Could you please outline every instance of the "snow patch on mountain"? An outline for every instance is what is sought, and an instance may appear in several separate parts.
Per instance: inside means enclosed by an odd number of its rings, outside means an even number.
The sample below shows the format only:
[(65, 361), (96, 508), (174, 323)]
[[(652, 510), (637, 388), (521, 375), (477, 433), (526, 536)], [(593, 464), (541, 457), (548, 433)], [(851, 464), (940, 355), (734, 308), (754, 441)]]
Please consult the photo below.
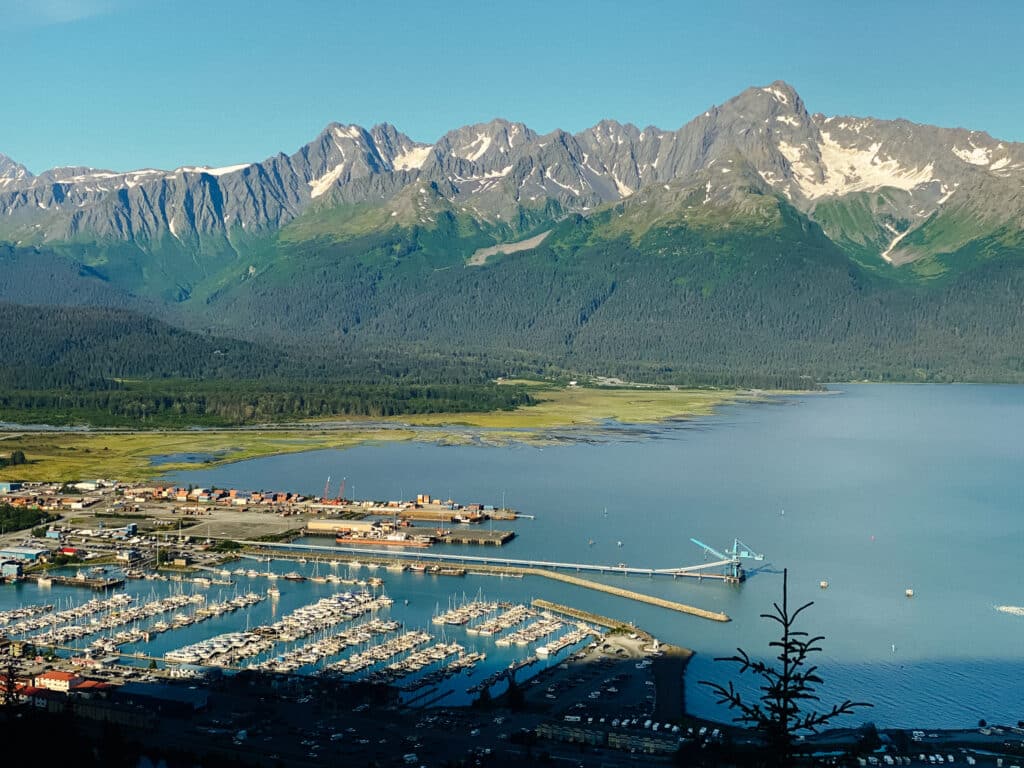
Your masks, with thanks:
[(787, 94), (780, 89), (772, 86), (762, 88), (762, 91), (770, 94), (782, 103), (788, 105), (789, 101)]
[(563, 183), (559, 181), (553, 177), (549, 175), (545, 175), (547, 181), (553, 182), (556, 185), (572, 193), (577, 196), (582, 194), (581, 190), (577, 189), (574, 187)]
[(361, 130), (358, 126), (353, 125), (349, 126), (335, 126), (333, 129), (333, 134), (335, 138), (340, 139), (347, 138), (358, 141), (362, 139), (362, 134)]
[[(895, 238), (890, 243), (886, 250), (881, 253), (882, 259), (891, 264), (893, 261), (891, 254), (900, 242), (911, 230), (909, 229), (901, 233), (896, 234)], [(886, 227), (892, 231), (893, 231), (891, 227)]]
[(432, 151), (433, 146), (429, 145), (420, 147), (412, 147), (394, 158), (392, 162), (392, 167), (396, 170), (405, 170), (420, 169)]
[[(176, 168), (174, 173), (202, 173), (214, 176), (221, 176), (239, 171), (249, 167), (253, 163), (245, 163), (230, 166), (218, 167), (198, 166)], [(98, 178), (95, 174), (92, 178)]]
[(310, 180), (308, 183), (311, 188), (311, 197), (316, 198), (322, 195), (330, 189), (337, 181), (345, 169), (345, 164), (341, 163), (333, 168), (320, 178)]
[(952, 149), (953, 154), (962, 160), (973, 165), (986, 166), (991, 163), (991, 150), (983, 147), (977, 147), (972, 144), (969, 149), (960, 149), (954, 146)]
[(458, 157), (474, 162), (484, 155), (492, 143), (492, 138), (483, 132), (477, 134), (477, 138), (469, 144), (452, 152)]
[(889, 187), (908, 190), (934, 180), (934, 163), (929, 163), (922, 168), (902, 166), (895, 158), (886, 158), (881, 155), (881, 142), (876, 142), (865, 148), (844, 146), (832, 139), (828, 132), (822, 131), (819, 147), (820, 163), (816, 161), (807, 145), (793, 146), (781, 140), (778, 144), (779, 151), (789, 162), (795, 184), (804, 196), (810, 199)]

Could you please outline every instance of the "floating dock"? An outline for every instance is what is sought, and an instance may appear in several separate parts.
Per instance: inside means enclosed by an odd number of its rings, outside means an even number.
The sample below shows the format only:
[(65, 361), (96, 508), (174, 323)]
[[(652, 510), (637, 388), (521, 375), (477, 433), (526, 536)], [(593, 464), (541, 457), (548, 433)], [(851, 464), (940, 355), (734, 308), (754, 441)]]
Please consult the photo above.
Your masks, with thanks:
[(515, 532), (506, 530), (494, 530), (475, 528), (446, 530), (443, 535), (437, 537), (438, 542), (446, 544), (483, 545), (501, 546), (515, 537)]
[(25, 579), (46, 583), (51, 585), (89, 588), (95, 591), (104, 591), (118, 588), (124, 586), (125, 578), (83, 578), (54, 575), (50, 576), (39, 574), (26, 574)]

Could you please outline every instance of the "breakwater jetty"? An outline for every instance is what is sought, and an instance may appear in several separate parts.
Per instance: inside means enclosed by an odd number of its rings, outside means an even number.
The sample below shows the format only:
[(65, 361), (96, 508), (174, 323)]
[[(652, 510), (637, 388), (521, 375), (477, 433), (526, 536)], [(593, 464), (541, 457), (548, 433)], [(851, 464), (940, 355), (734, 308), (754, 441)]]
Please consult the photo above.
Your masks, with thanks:
[(531, 600), (531, 606), (550, 612), (566, 616), (610, 629), (616, 629), (630, 627), (629, 623), (557, 603), (539, 598)]
[(599, 591), (640, 602), (718, 622), (727, 622), (731, 620), (729, 616), (722, 612), (715, 612), (633, 591), (553, 571), (542, 569), (522, 569), (528, 573)]
[(266, 542), (242, 542), (263, 555), (271, 555), (275, 557), (299, 557), (300, 553), (314, 551), (320, 554), (327, 554), (334, 559), (349, 560), (371, 561), (401, 568), (406, 566), (413, 557), (423, 561), (430, 559), (437, 561), (471, 562), (474, 571), (515, 576), (536, 576), (606, 593), (712, 621), (725, 622), (732, 621), (724, 612), (716, 612), (567, 574), (545, 567), (531, 567), (526, 565), (498, 564), (482, 562), (485, 558), (382, 551), (344, 547), (329, 548), (312, 545), (288, 544), (278, 544)]

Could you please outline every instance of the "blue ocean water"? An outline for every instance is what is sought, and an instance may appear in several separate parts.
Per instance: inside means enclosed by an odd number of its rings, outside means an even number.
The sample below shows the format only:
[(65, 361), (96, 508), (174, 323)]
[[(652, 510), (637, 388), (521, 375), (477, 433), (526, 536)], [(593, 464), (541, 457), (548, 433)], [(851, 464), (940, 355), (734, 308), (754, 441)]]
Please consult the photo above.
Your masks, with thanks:
[[(759, 616), (781, 597), (782, 568), (789, 569), (790, 602), (815, 601), (805, 614), (804, 629), (825, 636), (820, 657), (823, 704), (850, 698), (875, 704), (849, 721), (870, 719), (881, 726), (968, 727), (983, 719), (1015, 723), (1024, 716), (1024, 617), (997, 610), (997, 606), (1024, 606), (1021, 545), (1024, 540), (1024, 387), (972, 385), (837, 385), (829, 395), (804, 395), (724, 407), (711, 417), (662, 425), (563, 432), (555, 445), (445, 446), (428, 443), (386, 443), (257, 459), (217, 468), (180, 472), (168, 478), (181, 484), (319, 493), (327, 476), (346, 479), (349, 496), (394, 500), (424, 493), (465, 502), (502, 503), (537, 517), (509, 523), (520, 535), (501, 551), (506, 556), (664, 568), (701, 562), (705, 554), (690, 537), (724, 550), (737, 538), (766, 557), (750, 564), (750, 578), (738, 587), (717, 582), (617, 576), (602, 577), (628, 588), (727, 613), (733, 621), (722, 625), (543, 579), (502, 580), (484, 576), (431, 580), (407, 574), (388, 580), (387, 591), (398, 600), (393, 610), (441, 606), (456, 592), (519, 600), (542, 597), (636, 623), (662, 639), (697, 650), (687, 674), (687, 705), (692, 713), (726, 720), (729, 716), (697, 681), (732, 677), (734, 669), (713, 659), (741, 647), (766, 656), (774, 628)], [(0, 593), (0, 609), (9, 601), (10, 591)]]

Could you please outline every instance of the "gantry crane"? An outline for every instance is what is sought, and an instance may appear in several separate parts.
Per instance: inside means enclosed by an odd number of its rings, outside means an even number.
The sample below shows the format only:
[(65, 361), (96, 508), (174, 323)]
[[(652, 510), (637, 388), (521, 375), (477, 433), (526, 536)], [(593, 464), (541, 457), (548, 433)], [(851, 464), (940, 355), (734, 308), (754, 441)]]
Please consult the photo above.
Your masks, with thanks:
[(692, 542), (703, 549), (706, 559), (709, 554), (717, 559), (714, 563), (707, 563), (705, 567), (725, 566), (729, 578), (738, 582), (745, 580), (745, 574), (741, 564), (741, 559), (752, 559), (758, 561), (764, 561), (764, 555), (756, 552), (735, 537), (731, 550), (727, 548), (724, 552), (716, 549), (695, 538), (691, 537)]

